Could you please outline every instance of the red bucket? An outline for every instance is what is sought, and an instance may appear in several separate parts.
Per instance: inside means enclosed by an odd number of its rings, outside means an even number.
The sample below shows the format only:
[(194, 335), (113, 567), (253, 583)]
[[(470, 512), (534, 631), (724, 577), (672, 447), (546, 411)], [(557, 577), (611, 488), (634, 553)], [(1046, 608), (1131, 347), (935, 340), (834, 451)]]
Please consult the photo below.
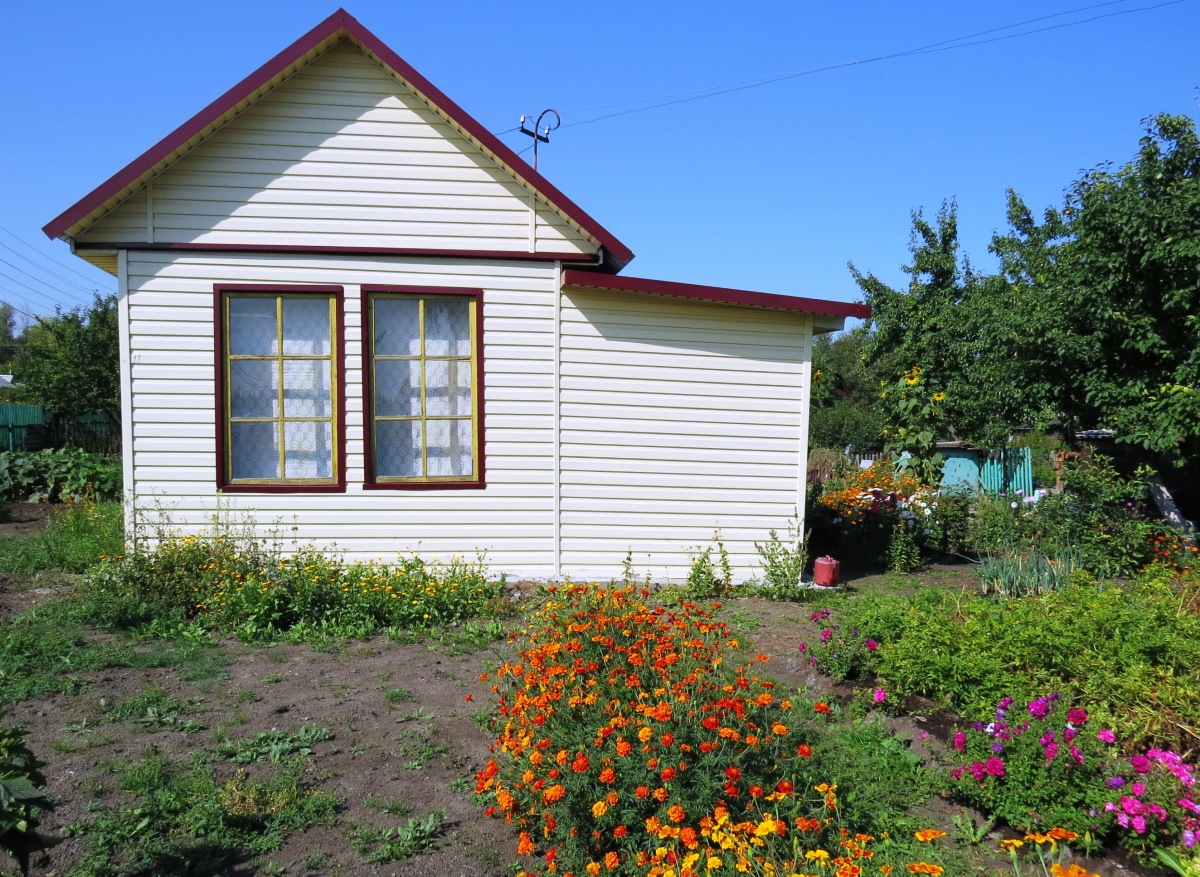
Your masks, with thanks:
[(819, 586), (832, 587), (839, 585), (840, 562), (827, 554), (825, 557), (817, 558), (814, 563), (814, 583)]

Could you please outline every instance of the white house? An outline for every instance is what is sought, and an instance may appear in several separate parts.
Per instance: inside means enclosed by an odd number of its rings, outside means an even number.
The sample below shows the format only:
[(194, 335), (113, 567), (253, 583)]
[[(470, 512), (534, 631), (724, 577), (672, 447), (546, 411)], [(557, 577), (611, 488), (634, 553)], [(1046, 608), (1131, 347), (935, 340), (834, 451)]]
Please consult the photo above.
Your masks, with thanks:
[(689, 550), (719, 533), (741, 578), (756, 571), (755, 543), (804, 507), (811, 337), (869, 312), (859, 305), (621, 276), (633, 253), (343, 10), (336, 12), (44, 227), (119, 280), (125, 484), (137, 509), (166, 509), (181, 532), (201, 532), (220, 508), (317, 546), (334, 546), (352, 558), (384, 558), (415, 549), (432, 558), (485, 550), (492, 568), (533, 576), (612, 576), (631, 550), (635, 568), (660, 577), (686, 574)]

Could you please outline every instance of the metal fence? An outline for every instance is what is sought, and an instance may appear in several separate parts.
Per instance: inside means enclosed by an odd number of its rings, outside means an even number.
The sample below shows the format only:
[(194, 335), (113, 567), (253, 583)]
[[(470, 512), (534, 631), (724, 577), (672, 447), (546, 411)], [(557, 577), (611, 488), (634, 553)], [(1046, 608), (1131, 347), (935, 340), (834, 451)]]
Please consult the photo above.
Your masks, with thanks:
[(120, 452), (121, 432), (119, 419), (115, 414), (107, 413), (88, 414), (74, 418), (56, 417), (48, 413), (41, 405), (0, 403), (0, 451), (38, 450), (71, 446), (99, 454), (116, 454)]

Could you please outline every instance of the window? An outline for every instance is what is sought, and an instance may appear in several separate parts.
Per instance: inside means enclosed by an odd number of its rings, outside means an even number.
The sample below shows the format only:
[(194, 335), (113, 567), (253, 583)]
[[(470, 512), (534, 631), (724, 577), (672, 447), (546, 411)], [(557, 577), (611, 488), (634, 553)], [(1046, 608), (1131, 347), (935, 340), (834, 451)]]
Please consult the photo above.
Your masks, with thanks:
[(481, 426), (481, 293), (477, 290), (424, 290), (364, 287), (364, 374), (367, 394), (366, 429), (369, 448), (368, 487), (383, 488), (484, 487)]
[(341, 287), (277, 287), (227, 286), (218, 288), (220, 396), (220, 487), (225, 490), (315, 490), (342, 489), (340, 372), (338, 335), (341, 322)]

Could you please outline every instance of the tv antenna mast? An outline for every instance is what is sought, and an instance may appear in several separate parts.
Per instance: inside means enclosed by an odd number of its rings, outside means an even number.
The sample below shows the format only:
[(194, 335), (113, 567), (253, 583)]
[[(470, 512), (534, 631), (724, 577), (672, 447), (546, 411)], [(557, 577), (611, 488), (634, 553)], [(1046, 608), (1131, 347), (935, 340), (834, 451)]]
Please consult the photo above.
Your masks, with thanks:
[[(520, 132), (533, 138), (533, 169), (537, 172), (538, 162), (538, 146), (540, 142), (549, 142), (549, 133), (560, 126), (561, 120), (558, 112), (551, 108), (546, 108), (538, 117), (532, 131), (526, 128), (527, 117), (523, 114), (520, 118)], [(553, 114), (553, 126), (547, 123), (543, 129), (542, 124), (543, 120), (549, 114)]]

